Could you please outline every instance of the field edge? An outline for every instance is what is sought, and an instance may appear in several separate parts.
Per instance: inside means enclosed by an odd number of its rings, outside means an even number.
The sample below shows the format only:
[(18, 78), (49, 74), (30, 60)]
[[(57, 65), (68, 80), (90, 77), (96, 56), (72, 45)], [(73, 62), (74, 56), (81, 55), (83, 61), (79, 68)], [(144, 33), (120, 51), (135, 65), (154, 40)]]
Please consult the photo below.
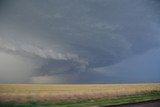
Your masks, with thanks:
[(143, 101), (147, 101), (160, 99), (160, 91), (150, 91), (152, 92), (148, 92), (140, 94), (127, 96), (122, 96), (115, 98), (111, 99), (107, 99), (103, 98), (104, 99), (87, 100), (83, 100), (74, 102), (68, 101), (65, 102), (65, 101), (57, 103), (51, 102), (34, 101), (23, 103), (17, 103), (12, 101), (8, 102), (0, 102), (0, 107), (99, 107), (115, 105), (130, 103), (138, 102)]

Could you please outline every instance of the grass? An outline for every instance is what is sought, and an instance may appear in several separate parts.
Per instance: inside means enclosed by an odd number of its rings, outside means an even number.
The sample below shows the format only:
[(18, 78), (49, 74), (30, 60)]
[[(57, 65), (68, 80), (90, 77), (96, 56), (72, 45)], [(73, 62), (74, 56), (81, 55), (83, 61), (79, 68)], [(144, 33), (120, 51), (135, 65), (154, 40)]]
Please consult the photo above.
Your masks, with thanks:
[(104, 84), (82, 85), (43, 85), (37, 84), (33, 85), (29, 84), (4, 84), (0, 85), (0, 107), (97, 107), (107, 105), (115, 105), (119, 104), (126, 103), (141, 101), (147, 100), (160, 99), (160, 84), (112, 84), (108, 85)]

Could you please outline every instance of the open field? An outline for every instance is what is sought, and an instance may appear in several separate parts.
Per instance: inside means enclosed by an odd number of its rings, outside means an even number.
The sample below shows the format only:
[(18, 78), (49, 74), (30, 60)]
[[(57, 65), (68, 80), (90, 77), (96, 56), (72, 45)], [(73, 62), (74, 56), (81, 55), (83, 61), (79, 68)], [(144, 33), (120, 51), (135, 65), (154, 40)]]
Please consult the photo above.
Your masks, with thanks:
[[(77, 103), (81, 104), (82, 105), (78, 107), (81, 107), (85, 105), (80, 103), (85, 103), (90, 102), (91, 105), (97, 105), (99, 101), (100, 102), (105, 104), (106, 103), (111, 104), (114, 102), (118, 102), (117, 104), (124, 102), (130, 102), (142, 100), (145, 100), (160, 99), (160, 84), (90, 84), (80, 85), (76, 84), (72, 85), (68, 84), (59, 85), (53, 84), (54, 85), (48, 84), (49, 85), (33, 84), (1, 84), (0, 87), (0, 104), (7, 103), (9, 104), (11, 102), (22, 104), (31, 102), (35, 104), (37, 102), (44, 103), (48, 102), (49, 107), (51, 106), (49, 103), (54, 103), (54, 107), (64, 107), (64, 106), (69, 104), (71, 106), (65, 106), (67, 107), (71, 107), (72, 103), (76, 104)], [(98, 105), (102, 105), (104, 104), (100, 104)], [(120, 100), (124, 99), (123, 100), (123, 101)], [(113, 99), (115, 100), (110, 100)]]

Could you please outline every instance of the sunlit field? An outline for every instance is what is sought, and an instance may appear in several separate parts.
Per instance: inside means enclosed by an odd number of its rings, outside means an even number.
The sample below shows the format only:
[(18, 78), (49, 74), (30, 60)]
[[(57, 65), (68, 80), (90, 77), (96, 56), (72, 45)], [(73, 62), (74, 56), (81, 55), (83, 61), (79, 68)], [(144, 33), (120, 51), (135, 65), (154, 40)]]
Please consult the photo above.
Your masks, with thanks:
[(106, 98), (110, 99), (122, 96), (126, 96), (135, 95), (156, 91), (160, 91), (160, 84), (93, 84), (77, 85), (79, 84), (71, 85), (67, 84), (63, 85), (59, 85), (51, 84), (47, 85), (35, 84), (1, 84), (0, 87), (0, 102), (7, 102), (11, 101), (20, 102), (39, 101), (53, 101), (53, 102), (70, 101), (86, 100), (99, 99)]

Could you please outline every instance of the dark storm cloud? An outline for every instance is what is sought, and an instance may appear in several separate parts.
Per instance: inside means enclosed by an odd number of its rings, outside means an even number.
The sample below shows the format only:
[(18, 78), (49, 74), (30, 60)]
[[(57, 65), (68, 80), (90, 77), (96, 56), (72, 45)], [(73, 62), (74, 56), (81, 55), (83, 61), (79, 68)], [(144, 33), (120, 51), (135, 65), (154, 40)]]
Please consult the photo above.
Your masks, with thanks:
[[(27, 77), (32, 79), (33, 82), (42, 82), (41, 80), (46, 81), (43, 83), (51, 82), (63, 82), (67, 81), (71, 83), (75, 82), (82, 83), (88, 82), (92, 83), (101, 82), (105, 83), (107, 81), (116, 82), (121, 80), (116, 73), (110, 77), (107, 72), (109, 66), (113, 66), (123, 61), (136, 55), (143, 54), (156, 47), (159, 47), (160, 40), (159, 33), (160, 35), (159, 24), (159, 2), (155, 0), (151, 1), (147, 0), (98, 0), (47, 0), (32, 0), (28, 1), (24, 0), (14, 0), (10, 1), (3, 2), (3, 7), (0, 12), (1, 17), (0, 18), (0, 52), (4, 52), (12, 56), (16, 55), (30, 60), (36, 68), (30, 67), (30, 76)], [(100, 67), (106, 68), (106, 74), (102, 76), (97, 70), (95, 73), (94, 69), (98, 69)], [(114, 80), (108, 79), (114, 77), (118, 78)], [(80, 78), (83, 77), (83, 82)], [(18, 60), (16, 57), (14, 60)]]
[[(116, 82), (124, 83), (131, 82), (160, 82), (159, 77), (160, 79), (160, 74), (159, 69), (160, 69), (159, 65), (160, 61), (160, 55), (159, 57), (160, 52), (160, 48), (155, 48), (143, 54), (137, 55), (131, 58), (129, 58), (117, 64), (105, 67), (102, 67), (94, 69), (96, 71), (104, 75), (106, 74), (109, 78), (102, 78), (100, 79), (104, 79), (109, 82), (113, 83), (113, 81)], [(107, 71), (109, 72), (106, 72)]]

